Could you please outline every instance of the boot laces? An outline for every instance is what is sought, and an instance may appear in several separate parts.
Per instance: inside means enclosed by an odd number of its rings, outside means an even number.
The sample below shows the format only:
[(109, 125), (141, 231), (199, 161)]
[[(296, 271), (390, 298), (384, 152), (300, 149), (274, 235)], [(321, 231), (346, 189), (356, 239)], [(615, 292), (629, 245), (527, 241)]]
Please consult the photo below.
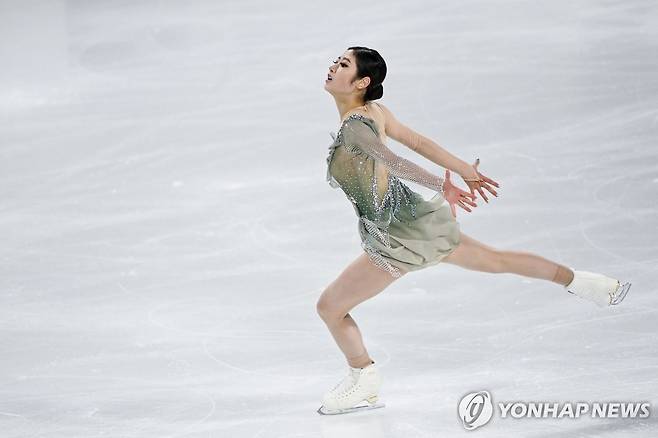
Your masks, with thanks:
[(354, 384), (356, 383), (356, 379), (355, 378), (350, 370), (349, 372), (348, 370), (348, 375), (343, 378), (339, 383), (334, 386), (331, 390), (332, 393), (335, 393), (339, 391), (345, 391)]

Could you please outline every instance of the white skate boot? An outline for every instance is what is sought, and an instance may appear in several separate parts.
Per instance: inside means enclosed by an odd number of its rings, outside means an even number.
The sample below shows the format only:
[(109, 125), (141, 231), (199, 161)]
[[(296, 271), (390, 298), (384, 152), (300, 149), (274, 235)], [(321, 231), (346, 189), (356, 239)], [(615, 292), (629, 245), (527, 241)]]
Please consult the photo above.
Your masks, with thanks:
[(631, 282), (627, 282), (622, 285), (619, 281), (601, 274), (584, 271), (580, 271), (570, 268), (574, 273), (574, 277), (570, 284), (563, 286), (568, 292), (593, 302), (600, 307), (604, 307), (612, 305), (616, 305), (622, 302), (631, 286)]
[(340, 414), (383, 407), (386, 405), (378, 401), (378, 393), (381, 386), (381, 378), (375, 364), (372, 363), (364, 368), (357, 368), (349, 367), (349, 373), (342, 381), (324, 395), (321, 406), (316, 412), (325, 415)]

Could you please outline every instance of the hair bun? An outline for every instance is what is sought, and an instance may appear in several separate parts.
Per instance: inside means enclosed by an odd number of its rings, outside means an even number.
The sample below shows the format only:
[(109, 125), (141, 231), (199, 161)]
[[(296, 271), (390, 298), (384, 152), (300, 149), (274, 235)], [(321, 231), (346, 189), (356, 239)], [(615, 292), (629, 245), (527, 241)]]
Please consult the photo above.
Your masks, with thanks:
[(381, 98), (383, 95), (383, 84), (379, 83), (368, 89), (368, 91), (364, 97), (365, 100), (373, 100)]

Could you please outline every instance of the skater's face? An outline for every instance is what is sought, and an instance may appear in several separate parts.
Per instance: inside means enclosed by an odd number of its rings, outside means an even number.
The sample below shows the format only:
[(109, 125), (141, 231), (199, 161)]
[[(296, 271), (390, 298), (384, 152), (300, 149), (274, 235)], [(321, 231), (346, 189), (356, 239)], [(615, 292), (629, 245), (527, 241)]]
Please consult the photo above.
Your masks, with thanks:
[(356, 79), (357, 71), (356, 61), (351, 50), (347, 50), (340, 56), (336, 58), (329, 68), (328, 74), (325, 83), (325, 89), (334, 96), (356, 94), (363, 94), (370, 82), (370, 77), (365, 77), (360, 79)]

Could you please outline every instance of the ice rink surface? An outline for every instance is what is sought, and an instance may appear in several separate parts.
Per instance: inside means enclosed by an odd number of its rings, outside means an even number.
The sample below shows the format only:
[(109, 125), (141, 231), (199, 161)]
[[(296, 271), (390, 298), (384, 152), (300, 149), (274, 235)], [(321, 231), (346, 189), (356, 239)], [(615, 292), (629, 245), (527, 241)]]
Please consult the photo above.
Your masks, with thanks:
[[(658, 5), (651, 1), (411, 1), (407, 2), (201, 1), (4, 1), (0, 5), (0, 428), (3, 437), (254, 437), (492, 437), (652, 437), (658, 435), (658, 163)], [(604, 273), (634, 284), (622, 306), (601, 309), (568, 293), (554, 283), (508, 274), (488, 274), (443, 264), (409, 274), (351, 312), (384, 379), (380, 397), (386, 408), (341, 416), (318, 416), (322, 394), (344, 377), (347, 364), (314, 306), (321, 292), (361, 251), (355, 212), (343, 194), (325, 181), (327, 149), (340, 121), (333, 98), (322, 88), (330, 62), (352, 44), (376, 48), (388, 62), (383, 101), (402, 121), (466, 161), (481, 157), (480, 171), (500, 182), (500, 196), (468, 213), (458, 208), (457, 217), (463, 233), (496, 248), (534, 253), (579, 269)], [(477, 431), (465, 431), (456, 411), (462, 395), (487, 389), (495, 401), (651, 402), (650, 418), (495, 418)], [(390, 149), (439, 174), (444, 170), (389, 138)], [(429, 189), (409, 183), (412, 188), (429, 198)]]

